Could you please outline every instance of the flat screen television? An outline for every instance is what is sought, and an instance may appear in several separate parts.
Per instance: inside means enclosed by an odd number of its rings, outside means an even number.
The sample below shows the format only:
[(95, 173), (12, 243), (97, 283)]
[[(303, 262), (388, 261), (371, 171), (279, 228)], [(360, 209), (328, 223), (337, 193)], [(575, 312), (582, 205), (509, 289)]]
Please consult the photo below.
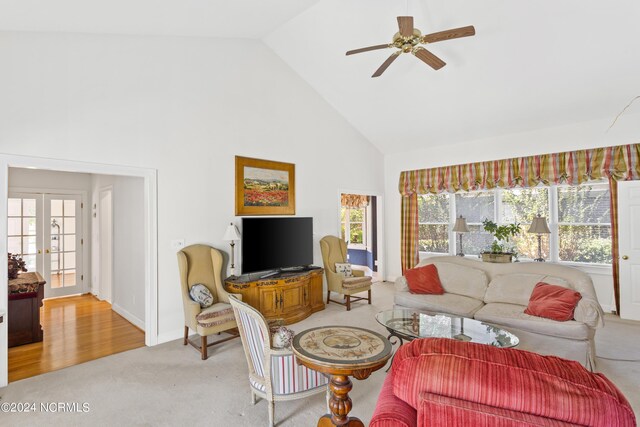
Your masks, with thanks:
[(308, 266), (313, 264), (313, 223), (311, 217), (295, 217), (273, 218), (242, 218), (242, 273), (246, 274), (260, 271), (275, 270)]

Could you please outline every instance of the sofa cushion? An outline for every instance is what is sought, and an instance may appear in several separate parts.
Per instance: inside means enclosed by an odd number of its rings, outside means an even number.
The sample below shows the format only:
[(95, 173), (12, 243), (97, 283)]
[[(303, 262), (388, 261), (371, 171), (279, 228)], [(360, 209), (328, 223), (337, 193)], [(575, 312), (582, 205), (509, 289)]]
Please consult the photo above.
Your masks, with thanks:
[(399, 306), (437, 313), (448, 313), (464, 317), (472, 317), (479, 308), (483, 306), (483, 301), (464, 296), (451, 293), (447, 293), (440, 295), (416, 294), (412, 294), (408, 292), (396, 292), (394, 298), (394, 303)]
[(498, 275), (491, 280), (484, 296), (484, 303), (505, 303), (522, 305), (526, 306), (528, 303), (533, 290), (537, 283), (541, 282), (545, 282), (569, 288), (572, 288), (567, 281), (563, 279), (542, 274), (520, 273)]
[(405, 271), (405, 276), (411, 293), (420, 294), (433, 294), (440, 295), (444, 293), (444, 290), (441, 283), (436, 266), (432, 264), (413, 268)]
[(554, 320), (530, 315), (524, 312), (525, 307), (520, 305), (500, 303), (491, 303), (485, 305), (474, 314), (474, 318), (477, 320), (494, 324), (507, 328), (511, 327), (534, 333), (576, 340), (589, 340), (593, 331), (583, 323), (572, 320), (564, 322), (559, 322)]
[(509, 410), (467, 401), (429, 393), (421, 393), (420, 405), (418, 409), (418, 427), (461, 426), (521, 427), (580, 427), (577, 425), (521, 412)]
[(573, 424), (596, 426), (635, 426), (635, 417), (629, 403), (617, 388), (604, 375), (589, 372), (577, 362), (515, 349), (505, 349), (481, 344), (445, 339), (417, 339), (400, 347), (396, 353), (392, 368), (394, 394), (414, 408), (419, 408), (421, 394), (431, 393), (480, 404), (555, 419)]
[(575, 307), (581, 298), (581, 294), (571, 289), (543, 282), (539, 282), (535, 287), (531, 295), (528, 306), (525, 310), (525, 314), (547, 318), (558, 321), (567, 321), (574, 318)]
[(475, 299), (482, 300), (487, 289), (488, 279), (485, 272), (475, 268), (444, 262), (436, 262), (432, 262), (437, 268), (440, 279), (443, 287), (446, 292), (470, 297)]

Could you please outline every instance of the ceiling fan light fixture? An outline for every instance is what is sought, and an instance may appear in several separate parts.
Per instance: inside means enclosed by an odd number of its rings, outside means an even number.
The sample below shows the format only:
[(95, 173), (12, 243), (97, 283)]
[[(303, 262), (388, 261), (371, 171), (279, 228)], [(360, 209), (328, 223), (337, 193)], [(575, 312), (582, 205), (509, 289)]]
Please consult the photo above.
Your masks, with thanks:
[(472, 26), (461, 27), (429, 34), (423, 36), (419, 29), (413, 28), (413, 17), (409, 16), (397, 16), (399, 31), (393, 35), (392, 43), (385, 45), (378, 45), (352, 50), (345, 53), (349, 55), (387, 48), (398, 48), (376, 71), (371, 77), (379, 77), (400, 54), (405, 53), (410, 53), (417, 57), (435, 70), (438, 70), (447, 64), (422, 46), (427, 44), (464, 37), (475, 36), (475, 28)]

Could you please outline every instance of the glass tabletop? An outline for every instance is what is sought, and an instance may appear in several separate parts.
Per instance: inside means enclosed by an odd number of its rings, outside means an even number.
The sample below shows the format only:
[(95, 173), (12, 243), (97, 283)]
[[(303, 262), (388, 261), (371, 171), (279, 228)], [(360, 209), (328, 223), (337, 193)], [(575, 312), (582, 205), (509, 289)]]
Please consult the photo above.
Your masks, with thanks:
[(498, 347), (505, 348), (517, 346), (520, 340), (511, 333), (503, 329), (473, 319), (447, 314), (431, 314), (409, 309), (395, 309), (380, 312), (376, 314), (376, 320), (390, 332), (404, 339), (427, 338), (441, 337), (492, 345)]

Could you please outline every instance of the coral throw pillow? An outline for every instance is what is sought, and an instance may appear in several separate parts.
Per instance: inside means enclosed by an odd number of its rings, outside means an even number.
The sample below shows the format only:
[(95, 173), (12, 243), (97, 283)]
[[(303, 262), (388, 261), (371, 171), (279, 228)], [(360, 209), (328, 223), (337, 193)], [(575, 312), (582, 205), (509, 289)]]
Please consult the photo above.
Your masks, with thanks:
[(536, 285), (530, 297), (528, 305), (524, 312), (530, 315), (547, 318), (558, 321), (567, 321), (574, 318), (574, 310), (581, 298), (581, 294), (571, 289), (556, 285), (549, 284), (544, 282), (539, 282)]
[(410, 269), (405, 272), (405, 277), (411, 293), (418, 294), (443, 294), (444, 290), (441, 283), (436, 266), (432, 264), (424, 266)]

